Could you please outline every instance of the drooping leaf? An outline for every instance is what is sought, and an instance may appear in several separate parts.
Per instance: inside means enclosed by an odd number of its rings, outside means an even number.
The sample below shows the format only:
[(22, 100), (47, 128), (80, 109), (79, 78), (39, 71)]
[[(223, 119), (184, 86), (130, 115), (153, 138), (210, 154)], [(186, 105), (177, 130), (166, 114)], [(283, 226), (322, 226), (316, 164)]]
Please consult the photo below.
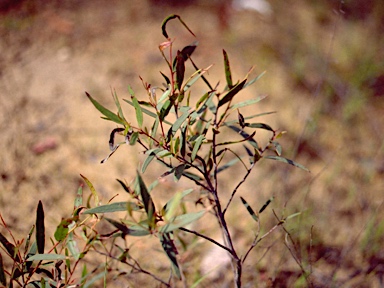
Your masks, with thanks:
[(184, 22), (179, 15), (173, 14), (163, 20), (162, 25), (161, 27), (163, 36), (168, 39), (169, 38), (168, 34), (166, 30), (166, 26), (169, 21), (173, 19), (179, 19), (179, 20), (183, 25), (192, 35), (196, 37), (194, 34)]
[(148, 224), (150, 228), (153, 228), (155, 224), (155, 207), (151, 197), (143, 180), (140, 174), (138, 172), (137, 174), (137, 178), (139, 186), (140, 192), (141, 197), (144, 205), (145, 210), (148, 216)]
[(163, 76), (165, 80), (167, 85), (170, 85), (171, 83), (169, 79), (165, 74), (160, 71), (161, 75)]
[(45, 260), (49, 261), (60, 260), (65, 260), (66, 258), (66, 256), (58, 254), (37, 254), (32, 256), (25, 260), (30, 261), (41, 261)]
[(223, 98), (219, 100), (218, 107), (218, 108), (225, 104), (226, 103), (232, 100), (234, 96), (236, 96), (243, 88), (247, 80), (246, 78), (245, 80), (244, 80), (233, 87), (232, 88)]
[(111, 151), (117, 150), (116, 149), (116, 145), (115, 147), (114, 142), (115, 134), (121, 132), (125, 130), (124, 128), (116, 128), (114, 129), (113, 129), (110, 135), (109, 143), (109, 147)]
[(195, 41), (189, 45), (184, 47), (181, 51), (181, 53), (184, 59), (184, 61), (187, 61), (188, 59), (192, 54), (198, 45), (199, 42), (197, 41)]
[(258, 217), (254, 211), (251, 207), (243, 197), (240, 197), (243, 204), (246, 208), (248, 212), (255, 221), (257, 222), (259, 221)]
[(178, 278), (181, 279), (181, 275), (177, 260), (177, 256), (178, 252), (172, 238), (171, 233), (159, 233), (159, 238), (162, 246), (165, 252), (169, 259), (170, 259), (173, 270)]
[(294, 166), (304, 170), (308, 172), (310, 172), (309, 169), (308, 169), (302, 165), (292, 160), (279, 156), (267, 156), (263, 157), (263, 158), (275, 160), (280, 161), (284, 163), (286, 163)]
[(233, 87), (232, 76), (228, 56), (225, 50), (223, 49), (224, 64), (225, 72), (226, 79), (228, 88), (231, 89)]
[[(256, 98), (244, 101), (234, 104), (230, 106), (230, 109), (233, 110), (244, 107), (249, 106), (255, 104), (259, 102), (263, 99), (267, 97), (266, 95), (262, 95)], [(245, 119), (247, 119), (246, 117)]]
[(44, 216), (44, 212), (43, 205), (41, 201), (40, 200), (37, 207), (36, 222), (36, 241), (39, 255), (44, 253), (45, 243), (45, 231)]
[(99, 204), (99, 198), (97, 193), (96, 190), (93, 185), (86, 177), (81, 174), (80, 175), (86, 183), (90, 190), (94, 198), (94, 202), (95, 206), (98, 206)]
[(132, 102), (134, 106), (136, 113), (136, 119), (139, 127), (141, 128), (143, 123), (143, 113), (140, 105), (136, 97), (132, 96)]
[(102, 205), (83, 211), (83, 214), (90, 214), (105, 213), (109, 213), (122, 211), (126, 211), (129, 209), (134, 210), (132, 211), (137, 211), (141, 209), (138, 205), (132, 202), (114, 202), (116, 203), (105, 204), (107, 205)]
[(110, 120), (119, 124), (123, 125), (125, 124), (124, 121), (121, 120), (118, 115), (117, 115), (100, 104), (86, 92), (85, 92), (89, 100), (90, 100), (97, 110), (98, 110)]

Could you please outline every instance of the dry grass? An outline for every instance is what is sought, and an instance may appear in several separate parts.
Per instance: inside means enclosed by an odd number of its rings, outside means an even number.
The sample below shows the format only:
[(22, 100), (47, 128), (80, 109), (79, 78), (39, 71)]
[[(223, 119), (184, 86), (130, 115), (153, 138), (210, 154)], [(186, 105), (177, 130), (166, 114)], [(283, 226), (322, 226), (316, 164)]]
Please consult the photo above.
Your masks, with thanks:
[[(226, 49), (233, 65), (234, 74), (240, 79), (254, 63), (258, 74), (267, 69), (267, 74), (242, 97), (247, 98), (260, 94), (269, 94), (268, 98), (243, 114), (278, 110), (275, 115), (267, 116), (262, 121), (289, 132), (282, 141), (284, 155), (293, 158), (312, 170), (310, 175), (293, 168), (265, 161), (253, 172), (251, 180), (240, 192), (255, 207), (260, 206), (274, 194), (275, 200), (272, 206), (280, 215), (303, 211), (302, 217), (289, 222), (286, 227), (293, 237), (299, 257), (306, 266), (313, 269), (313, 281), (321, 287), (329, 287), (333, 280), (337, 287), (380, 287), (378, 278), (383, 277), (383, 194), (383, 94), (382, 89), (384, 73), (384, 40), (379, 33), (383, 31), (384, 13), (377, 9), (364, 18), (351, 17), (355, 11), (346, 4), (346, 16), (329, 4), (311, 4), (307, 1), (270, 1), (274, 15), (262, 16), (252, 11), (231, 11), (227, 29), (221, 29), (215, 10), (205, 6), (205, 0), (186, 8), (153, 7), (145, 1), (135, 0), (130, 4), (119, 1), (75, 2), (29, 5), (28, 1), (1, 15), (0, 98), (1, 156), (0, 209), (2, 215), (17, 236), (24, 237), (32, 224), (38, 199), (42, 200), (46, 208), (49, 231), (53, 231), (61, 218), (69, 214), (80, 179), (79, 174), (86, 175), (97, 188), (104, 202), (119, 193), (118, 199), (125, 199), (114, 178), (131, 180), (141, 156), (131, 147), (126, 147), (104, 165), (98, 164), (108, 153), (108, 135), (114, 124), (103, 122), (84, 95), (85, 90), (108, 106), (113, 108), (109, 88), (113, 86), (122, 99), (127, 97), (127, 84), (131, 85), (140, 97), (142, 87), (138, 75), (154, 85), (161, 85), (158, 71), (165, 68), (156, 47), (163, 39), (160, 32), (160, 22), (170, 13), (180, 14), (197, 35), (200, 41), (195, 60), (201, 66), (215, 65), (210, 73), (211, 79), (223, 80), (221, 49)], [(292, 287), (300, 270), (284, 245), (284, 232), (273, 234), (254, 251), (245, 272), (244, 282), (257, 283), (264, 288), (272, 278), (276, 287)], [(236, 198), (236, 204), (230, 211), (229, 221), (235, 226), (235, 234), (240, 247), (252, 240), (252, 232), (243, 231), (252, 221)], [(195, 270), (207, 250), (203, 243), (198, 243), (201, 253), (184, 255), (190, 262), (185, 269), (188, 273)], [(195, 41), (175, 24), (170, 29), (180, 47)], [(268, 228), (276, 221), (270, 209), (262, 220)], [(228, 181), (221, 188), (225, 194), (234, 182)], [(170, 180), (161, 187), (178, 189)], [(154, 179), (157, 174), (149, 174), (146, 179)]]

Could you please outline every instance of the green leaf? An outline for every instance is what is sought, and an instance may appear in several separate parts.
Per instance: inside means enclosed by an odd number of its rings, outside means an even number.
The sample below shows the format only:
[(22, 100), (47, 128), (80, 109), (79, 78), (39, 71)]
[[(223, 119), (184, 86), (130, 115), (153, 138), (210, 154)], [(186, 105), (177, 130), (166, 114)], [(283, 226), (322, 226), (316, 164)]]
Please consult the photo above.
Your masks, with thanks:
[[(255, 104), (259, 102), (263, 99), (267, 97), (266, 95), (263, 95), (256, 98), (244, 101), (234, 104), (230, 106), (230, 109), (233, 110), (244, 107)], [(246, 117), (245, 119), (247, 119)]]
[(240, 134), (243, 138), (247, 139), (247, 140), (255, 149), (259, 149), (257, 142), (254, 139), (252, 135), (250, 135), (241, 129), (235, 126), (231, 125), (226, 125), (226, 126)]
[(149, 154), (145, 160), (142, 166), (141, 172), (144, 173), (146, 170), (148, 166), (152, 161), (155, 158), (156, 154), (164, 150), (161, 148), (157, 148), (153, 149), (147, 150), (145, 154)]
[(194, 161), (202, 143), (205, 139), (204, 135), (199, 135), (195, 141), (193, 148), (193, 150), (191, 156), (191, 160)]
[(74, 208), (75, 210), (79, 208), (79, 207), (83, 205), (83, 185), (80, 185), (78, 189), (77, 194), (75, 198), (74, 204)]
[(251, 207), (243, 197), (240, 197), (243, 204), (246, 208), (248, 212), (257, 223), (259, 221), (258, 217), (255, 213), (253, 209)]
[(25, 260), (30, 261), (41, 261), (46, 260), (50, 261), (59, 260), (65, 260), (66, 258), (66, 256), (58, 254), (37, 254), (32, 256)]
[[(163, 209), (168, 215), (168, 212), (171, 214), (173, 214), (168, 211), (172, 208), (169, 208), (174, 205), (177, 206), (177, 205), (173, 203), (180, 201), (174, 198), (178, 198), (180, 196), (177, 196), (179, 193), (177, 193), (164, 205)], [(193, 189), (187, 189), (180, 193), (181, 197), (180, 200), (195, 190)], [(168, 217), (167, 219), (169, 219)]]
[(184, 113), (175, 121), (171, 128), (172, 130), (172, 131), (173, 136), (176, 132), (185, 121), (188, 117), (189, 115), (188, 111), (190, 110), (190, 107), (183, 107), (179, 110)]
[(140, 128), (142, 127), (143, 121), (143, 113), (140, 105), (136, 97), (132, 96), (132, 102), (136, 112), (136, 116), (137, 122)]
[(133, 132), (129, 139), (129, 143), (131, 146), (136, 144), (137, 141), (139, 137), (139, 132)]
[(166, 233), (171, 232), (177, 229), (178, 229), (198, 220), (199, 219), (204, 215), (206, 211), (204, 210), (200, 210), (202, 211), (191, 213), (189, 213), (177, 216), (170, 220), (170, 223), (169, 223), (165, 225), (160, 228), (159, 232)]
[(71, 219), (62, 219), (62, 220), (59, 225), (58, 225), (54, 234), (55, 239), (60, 242), (61, 241), (65, 239), (67, 237), (69, 229), (69, 225), (73, 222), (73, 219), (69, 218)]
[[(171, 92), (170, 88), (169, 90), (168, 88), (162, 95), (158, 101), (158, 105), (161, 105), (162, 103), (164, 101), (169, 98), (169, 96)], [(161, 106), (160, 107), (158, 106), (157, 105), (158, 109), (161, 109)]]
[(93, 185), (86, 177), (81, 174), (80, 175), (84, 180), (89, 188), (94, 198), (95, 207), (96, 206), (100, 205), (99, 204), (99, 198), (97, 193), (96, 190)]
[(231, 72), (230, 65), (229, 61), (228, 56), (225, 50), (223, 49), (224, 62), (225, 74), (228, 87), (230, 90), (233, 86), (232, 77)]
[(126, 235), (135, 236), (145, 236), (150, 234), (150, 230), (149, 232), (148, 229), (143, 229), (142, 227), (136, 226), (135, 229), (132, 229), (132, 227), (128, 227), (124, 224), (120, 222), (118, 222), (114, 220), (109, 218), (104, 218), (113, 225), (119, 230), (123, 233), (122, 234), (123, 239)]
[(273, 145), (275, 149), (274, 150), (278, 156), (281, 156), (282, 152), (282, 148), (280, 144), (276, 141), (272, 141), (271, 144), (272, 145)]
[(244, 80), (233, 87), (232, 88), (219, 102), (218, 105), (218, 107), (220, 107), (226, 103), (231, 101), (236, 94), (242, 90), (247, 80), (246, 78), (245, 80)]
[(240, 161), (240, 159), (236, 157), (237, 158), (235, 158), (223, 165), (218, 168), (217, 173), (219, 173), (229, 168), (235, 164), (239, 161)]
[(115, 104), (118, 109), (118, 114), (119, 118), (124, 120), (124, 122), (126, 122), (120, 103), (115, 90), (112, 93), (113, 99), (114, 97)]
[[(141, 209), (138, 205), (132, 202), (117, 202), (113, 203), (99, 206), (83, 211), (83, 214), (90, 214), (105, 213), (109, 213), (123, 211), (128, 211), (128, 208), (132, 210), (137, 211)], [(127, 207), (130, 206), (129, 208)]]
[(304, 170), (308, 172), (310, 172), (309, 169), (308, 169), (302, 165), (297, 163), (294, 161), (283, 157), (277, 156), (266, 156), (263, 158), (275, 160), (292, 165), (299, 168)]
[(289, 220), (290, 219), (298, 216), (301, 215), (301, 212), (297, 212), (297, 213), (292, 214), (286, 217), (285, 220)]
[(174, 172), (175, 179), (176, 183), (180, 179), (183, 174), (184, 170), (186, 169), (186, 165), (184, 164), (182, 164), (175, 167)]
[(273, 132), (275, 131), (268, 125), (263, 123), (245, 123), (245, 126), (247, 127), (254, 128), (263, 129)]
[(176, 247), (173, 241), (171, 233), (159, 233), (159, 238), (162, 246), (171, 263), (173, 270), (178, 278), (181, 279), (181, 275), (177, 260), (177, 256), (178, 252)]
[(173, 216), (174, 218), (177, 209), (180, 205), (180, 203), (182, 198), (182, 194), (181, 192), (177, 192), (165, 206), (165, 212), (166, 212), (164, 217), (165, 221), (169, 221)]
[[(147, 115), (151, 117), (156, 119), (158, 117), (156, 113), (152, 112), (145, 108), (141, 107), (142, 112)], [(133, 102), (130, 101), (126, 99), (122, 99), (129, 104), (134, 107)], [(169, 125), (173, 125), (169, 121), (163, 120), (163, 122)]]
[(245, 88), (251, 85), (261, 78), (266, 72), (267, 71), (264, 71), (256, 77), (249, 81), (244, 87)]
[(44, 212), (43, 205), (41, 201), (39, 201), (37, 209), (36, 220), (36, 241), (39, 255), (44, 253), (45, 241), (45, 233), (44, 216)]
[(90, 100), (97, 110), (98, 110), (110, 120), (119, 124), (123, 125), (125, 124), (117, 115), (106, 108), (100, 104), (94, 99), (86, 92), (85, 92), (89, 100)]
[(148, 224), (150, 228), (154, 228), (155, 224), (155, 207), (151, 197), (143, 180), (139, 173), (137, 173), (137, 178), (139, 186), (140, 192), (141, 197), (144, 205), (144, 207), (148, 216)]

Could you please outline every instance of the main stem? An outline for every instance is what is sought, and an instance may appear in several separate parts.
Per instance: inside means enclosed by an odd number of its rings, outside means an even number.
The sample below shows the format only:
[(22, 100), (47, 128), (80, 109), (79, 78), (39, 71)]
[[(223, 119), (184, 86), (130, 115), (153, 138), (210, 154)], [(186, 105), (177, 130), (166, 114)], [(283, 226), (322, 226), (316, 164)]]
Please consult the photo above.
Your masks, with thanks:
[[(221, 205), (218, 194), (218, 180), (217, 176), (218, 172), (218, 168), (216, 154), (216, 134), (217, 133), (213, 132), (212, 147), (212, 153), (214, 169), (213, 180), (213, 184), (209, 179), (208, 185), (211, 186), (212, 192), (214, 198), (216, 211), (216, 216), (219, 222), (223, 235), (226, 244), (231, 251), (231, 255), (233, 263), (232, 267), (234, 271), (234, 280), (236, 288), (240, 288), (241, 286), (242, 265), (241, 260), (238, 256), (234, 247), (228, 227), (225, 218)], [(217, 129), (217, 109), (214, 114), (214, 129)]]

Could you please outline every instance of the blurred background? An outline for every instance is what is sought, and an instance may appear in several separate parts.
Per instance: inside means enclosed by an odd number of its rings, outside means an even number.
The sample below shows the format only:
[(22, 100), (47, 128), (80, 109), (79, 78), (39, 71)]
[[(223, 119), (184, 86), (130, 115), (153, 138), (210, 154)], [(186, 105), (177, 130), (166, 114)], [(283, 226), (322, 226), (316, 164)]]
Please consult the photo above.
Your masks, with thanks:
[[(303, 214), (286, 224), (286, 228), (292, 235), (297, 253), (304, 266), (313, 271), (313, 281), (320, 287), (383, 287), (384, 263), (383, 177), (384, 169), (383, 138), (384, 120), (384, 3), (380, 0), (353, 1), (271, 0), (240, 0), (226, 1), (190, 0), (186, 1), (136, 0), (57, 1), (0, 0), (0, 160), (0, 213), (14, 234), (24, 238), (32, 225), (38, 200), (43, 200), (49, 230), (53, 232), (60, 219), (71, 213), (75, 194), (81, 181), (80, 172), (92, 181), (105, 203), (115, 195), (122, 202), (125, 196), (115, 179), (131, 181), (142, 158), (139, 151), (132, 147), (122, 147), (105, 165), (99, 162), (109, 154), (108, 139), (114, 124), (102, 120), (85, 95), (85, 90), (107, 107), (113, 108), (112, 89), (121, 99), (130, 97), (126, 86), (131, 85), (138, 98), (144, 100), (146, 95), (139, 77), (155, 86), (160, 86), (163, 79), (158, 71), (168, 72), (157, 46), (165, 40), (161, 33), (161, 21), (170, 14), (179, 14), (197, 36), (199, 45), (193, 56), (196, 63), (202, 68), (214, 64), (209, 73), (212, 83), (225, 81), (221, 49), (227, 50), (235, 78), (242, 79), (251, 66), (255, 64), (255, 74), (266, 73), (259, 81), (241, 95), (245, 99), (266, 94), (267, 98), (254, 107), (244, 111), (244, 115), (274, 111), (278, 113), (263, 117), (262, 121), (287, 132), (281, 140), (284, 155), (310, 168), (311, 174), (284, 164), (262, 161), (252, 174), (252, 179), (239, 191), (253, 207), (260, 207), (272, 196), (276, 197), (271, 207), (285, 216), (299, 211)], [(279, 231), (267, 238), (253, 253), (244, 272), (244, 283), (260, 283), (260, 287), (292, 287), (299, 284), (300, 269), (284, 244), (284, 231)], [(236, 225), (235, 234), (240, 247), (251, 244), (253, 233), (246, 229), (253, 219), (241, 216), (246, 213), (238, 198), (228, 220)], [(167, 25), (176, 50), (197, 40), (175, 21)], [(276, 222), (271, 210), (264, 215), (265, 230)], [(175, 184), (171, 179), (162, 184), (163, 189), (179, 188), (190, 183)], [(209, 280), (207, 287), (215, 282), (219, 288), (226, 281), (225, 277)], [(151, 169), (146, 179), (156, 179), (158, 171)], [(221, 187), (225, 193), (231, 190), (231, 179)], [(189, 257), (196, 262), (207, 254), (202, 253)], [(202, 96), (198, 88), (194, 97)]]

